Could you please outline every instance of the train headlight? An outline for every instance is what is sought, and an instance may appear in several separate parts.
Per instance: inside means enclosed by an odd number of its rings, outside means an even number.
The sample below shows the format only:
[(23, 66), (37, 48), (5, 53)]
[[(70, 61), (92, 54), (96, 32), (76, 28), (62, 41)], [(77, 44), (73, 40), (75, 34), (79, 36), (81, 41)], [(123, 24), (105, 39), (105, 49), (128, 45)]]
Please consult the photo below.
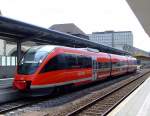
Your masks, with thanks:
[(14, 81), (13, 85), (15, 89), (16, 88), (23, 91), (26, 90), (30, 89), (31, 81), (27, 81), (18, 80)]

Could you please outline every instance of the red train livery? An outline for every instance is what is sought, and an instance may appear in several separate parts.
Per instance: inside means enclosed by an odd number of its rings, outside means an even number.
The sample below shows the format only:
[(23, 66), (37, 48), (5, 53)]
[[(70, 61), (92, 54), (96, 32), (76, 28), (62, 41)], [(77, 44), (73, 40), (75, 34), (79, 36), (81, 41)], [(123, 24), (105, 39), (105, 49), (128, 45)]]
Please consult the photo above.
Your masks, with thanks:
[(95, 50), (92, 49), (74, 48), (59, 46), (55, 46), (45, 45), (47, 46), (43, 46), (33, 47), (27, 51), (21, 60), (17, 68), (17, 70), (13, 84), (15, 88), (16, 88), (22, 91), (39, 93), (45, 91), (46, 94), (47, 90), (49, 92), (54, 89), (54, 88), (59, 86), (60, 87), (66, 85), (79, 85), (99, 80), (105, 79), (111, 76), (112, 77), (124, 74), (130, 72), (135, 72), (137, 68), (137, 63), (136, 59), (130, 56), (124, 56), (105, 53), (99, 52)]

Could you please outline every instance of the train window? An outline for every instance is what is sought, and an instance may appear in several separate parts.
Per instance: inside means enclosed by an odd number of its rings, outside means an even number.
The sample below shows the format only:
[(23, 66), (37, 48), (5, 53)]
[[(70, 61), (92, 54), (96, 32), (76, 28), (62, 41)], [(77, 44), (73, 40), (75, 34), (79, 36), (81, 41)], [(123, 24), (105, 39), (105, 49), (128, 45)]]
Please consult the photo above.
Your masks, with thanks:
[(78, 66), (79, 64), (80, 68), (84, 68), (84, 57), (82, 56), (77, 56)]
[(43, 73), (44, 72), (48, 72), (53, 70), (57, 70), (66, 69), (67, 65), (66, 67), (66, 62), (63, 54), (59, 54), (61, 55), (58, 55), (48, 61), (48, 62), (44, 67), (41, 72)]
[(115, 68), (119, 68), (119, 67), (127, 65), (127, 62), (125, 61), (121, 61), (119, 62), (112, 62), (112, 67)]
[(107, 66), (106, 64), (107, 68), (109, 68), (111, 67), (111, 62), (107, 62)]
[(91, 68), (92, 66), (92, 59), (90, 57), (82, 56), (77, 56), (78, 66), (79, 64), (80, 68)]
[(84, 61), (85, 61), (84, 64), (84, 68), (91, 68), (92, 66), (92, 59), (90, 57), (86, 57)]
[(134, 65), (137, 65), (137, 60), (134, 60)]
[(99, 61), (98, 63), (98, 69), (102, 68), (101, 67), (101, 63)]
[(46, 67), (44, 67), (42, 72), (46, 72), (54, 70), (57, 70), (58, 68), (58, 57), (56, 55), (54, 58), (50, 59), (50, 61), (44, 66)]
[(111, 63), (109, 62), (99, 62), (98, 65), (99, 70), (101, 68), (110, 68), (111, 67)]
[(137, 60), (131, 60), (130, 63), (132, 65), (137, 65)]
[(130, 60), (128, 61), (130, 65), (133, 65), (134, 64), (134, 60)]
[(51, 59), (44, 67), (41, 72), (41, 73), (46, 72), (48, 72), (54, 70), (68, 69), (83, 68), (91, 68), (92, 66), (92, 61), (90, 57), (81, 56), (70, 54), (61, 54), (59, 55), (58, 55)]
[(77, 57), (74, 55), (70, 54), (66, 54), (65, 57), (68, 67), (66, 68), (79, 68), (78, 64), (77, 63)]
[(119, 63), (117, 62), (112, 62), (112, 67), (115, 68), (119, 67)]

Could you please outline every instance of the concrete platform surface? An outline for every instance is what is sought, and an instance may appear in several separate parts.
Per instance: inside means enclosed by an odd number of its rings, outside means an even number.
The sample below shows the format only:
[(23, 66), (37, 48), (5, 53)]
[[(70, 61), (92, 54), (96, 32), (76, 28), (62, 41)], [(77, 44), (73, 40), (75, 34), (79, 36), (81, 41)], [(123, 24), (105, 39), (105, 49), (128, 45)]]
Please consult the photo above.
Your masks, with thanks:
[(108, 114), (108, 116), (150, 116), (150, 78), (149, 78), (138, 88), (128, 97), (116, 107), (113, 111)]
[(13, 78), (3, 78), (5, 79), (0, 79), (0, 89), (12, 87)]
[(0, 104), (3, 103), (15, 100), (23, 97), (21, 95), (17, 90), (14, 90), (11, 86), (10, 88), (6, 88), (0, 89)]

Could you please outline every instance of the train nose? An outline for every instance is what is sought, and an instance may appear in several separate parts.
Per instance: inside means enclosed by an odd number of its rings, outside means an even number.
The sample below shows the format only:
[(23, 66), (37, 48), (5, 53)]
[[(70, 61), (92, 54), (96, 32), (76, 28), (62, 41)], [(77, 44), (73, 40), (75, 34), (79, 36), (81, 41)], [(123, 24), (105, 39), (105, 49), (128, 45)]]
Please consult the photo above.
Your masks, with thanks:
[(18, 89), (22, 91), (29, 90), (31, 85), (31, 81), (27, 81), (19, 80), (15, 80), (13, 83), (13, 87)]

